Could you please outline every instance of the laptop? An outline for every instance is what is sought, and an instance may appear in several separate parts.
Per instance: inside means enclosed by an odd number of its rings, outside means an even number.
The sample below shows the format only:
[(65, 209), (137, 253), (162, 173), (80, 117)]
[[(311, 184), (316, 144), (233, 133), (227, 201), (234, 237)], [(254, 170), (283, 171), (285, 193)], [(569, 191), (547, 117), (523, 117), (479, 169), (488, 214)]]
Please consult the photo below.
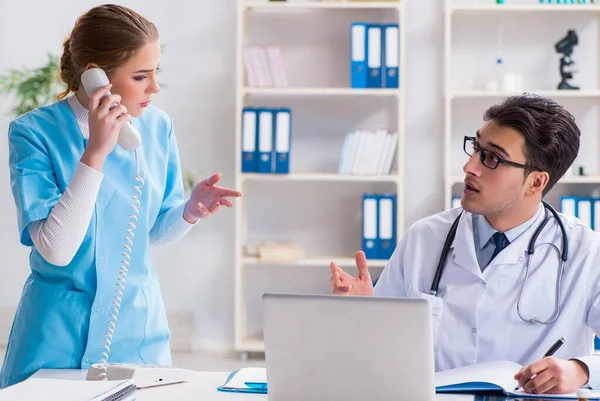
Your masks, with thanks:
[(269, 401), (304, 401), (309, 400), (330, 401), (400, 400), (423, 401), (434, 401), (435, 395), (433, 341), (430, 305), (426, 299), (296, 294), (263, 294), (264, 338)]

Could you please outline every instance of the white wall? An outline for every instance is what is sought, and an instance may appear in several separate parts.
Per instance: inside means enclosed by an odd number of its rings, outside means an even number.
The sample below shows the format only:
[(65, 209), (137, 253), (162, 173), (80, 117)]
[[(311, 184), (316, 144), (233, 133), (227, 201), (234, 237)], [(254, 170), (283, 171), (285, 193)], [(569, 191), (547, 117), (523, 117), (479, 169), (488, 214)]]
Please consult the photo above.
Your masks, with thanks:
[[(163, 54), (161, 80), (168, 85), (155, 99), (155, 104), (169, 112), (176, 125), (183, 167), (204, 176), (216, 171), (224, 173), (224, 185), (232, 185), (234, 135), (235, 1), (201, 0), (193, 2), (181, 0), (145, 0), (124, 2), (157, 24), (166, 48)], [(418, 166), (419, 173), (406, 175), (406, 224), (443, 208), (442, 156), (443, 112), (442, 86), (443, 66), (443, 11), (440, 0), (412, 0), (407, 2), (407, 50), (410, 55), (407, 68), (406, 166)], [(181, 242), (155, 251), (155, 263), (161, 282), (167, 308), (171, 311), (190, 310), (195, 314), (195, 338), (197, 346), (210, 348), (229, 347), (233, 340), (232, 266), (233, 260), (233, 212), (225, 210), (203, 223)], [(45, 61), (46, 52), (60, 54), (62, 41), (71, 28), (77, 16), (100, 2), (85, 0), (57, 0), (50, 2), (35, 1), (36, 13), (32, 13), (32, 1), (0, 0), (0, 71), (13, 67), (38, 65)], [(0, 307), (16, 307), (23, 282), (28, 273), (28, 250), (19, 245), (14, 206), (8, 181), (6, 140), (0, 143), (0, 157), (4, 172), (0, 177), (0, 249), (2, 255), (0, 289)], [(10, 99), (0, 97), (0, 132), (6, 132), (10, 117), (6, 115), (11, 106)], [(301, 37), (307, 33), (299, 31), (286, 34)], [(323, 270), (323, 282), (328, 280), (328, 272)], [(278, 207), (295, 207), (291, 204)]]

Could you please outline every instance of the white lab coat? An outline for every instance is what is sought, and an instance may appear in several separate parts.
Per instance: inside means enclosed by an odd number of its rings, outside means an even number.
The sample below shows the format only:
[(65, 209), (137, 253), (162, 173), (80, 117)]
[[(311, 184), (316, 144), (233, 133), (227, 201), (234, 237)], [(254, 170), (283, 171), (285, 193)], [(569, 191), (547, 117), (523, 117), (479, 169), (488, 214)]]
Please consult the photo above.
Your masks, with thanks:
[[(462, 209), (456, 208), (421, 220), (413, 225), (399, 244), (380, 277), (375, 288), (375, 295), (420, 298), (429, 299), (432, 307), (436, 371), (493, 360), (510, 360), (525, 365), (540, 359), (551, 345), (562, 336), (567, 340), (554, 356), (565, 359), (575, 357), (588, 365), (590, 372), (589, 385), (593, 388), (600, 388), (600, 355), (592, 355), (594, 333), (600, 334), (600, 234), (583, 225), (576, 217), (560, 215), (568, 235), (569, 252), (562, 279), (560, 303), (561, 313), (557, 321), (550, 325), (533, 324), (522, 321), (517, 314), (517, 303), (525, 277), (528, 245), (533, 233), (546, 216), (543, 211), (529, 228), (495, 258), (482, 273), (477, 261), (473, 234), (472, 213), (464, 212), (458, 226), (456, 236), (447, 257), (437, 297), (428, 294), (447, 233)], [(554, 312), (557, 274), (560, 256), (553, 244), (562, 250), (561, 231), (555, 219), (551, 218), (537, 240), (528, 280), (521, 303), (521, 312), (527, 319), (534, 316), (546, 321)]]

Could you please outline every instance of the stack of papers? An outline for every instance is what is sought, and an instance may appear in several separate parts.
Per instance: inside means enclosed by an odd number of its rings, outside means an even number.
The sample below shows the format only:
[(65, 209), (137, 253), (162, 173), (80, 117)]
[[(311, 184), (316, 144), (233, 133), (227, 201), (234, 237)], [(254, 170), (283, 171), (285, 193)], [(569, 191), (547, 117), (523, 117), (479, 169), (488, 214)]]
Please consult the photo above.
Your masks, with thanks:
[(70, 380), (35, 378), (31, 378), (0, 391), (0, 401), (19, 400), (71, 401), (126, 401), (133, 400), (136, 387), (133, 380), (102, 381)]

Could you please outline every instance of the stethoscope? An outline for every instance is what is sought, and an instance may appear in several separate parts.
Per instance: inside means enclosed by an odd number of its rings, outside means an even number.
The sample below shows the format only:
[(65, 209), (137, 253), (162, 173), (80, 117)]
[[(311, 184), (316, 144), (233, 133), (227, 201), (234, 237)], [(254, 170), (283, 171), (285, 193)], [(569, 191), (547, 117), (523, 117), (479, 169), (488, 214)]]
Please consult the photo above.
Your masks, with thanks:
[[(562, 276), (568, 256), (568, 240), (565, 228), (558, 214), (554, 208), (544, 201), (542, 201), (545, 208), (545, 218), (535, 231), (529, 243), (527, 252), (528, 258), (525, 277), (517, 303), (517, 312), (520, 319), (526, 322), (542, 324), (547, 325), (555, 322), (558, 318), (560, 314), (560, 293)], [(550, 219), (548, 211), (554, 216), (561, 230), (562, 242), (562, 251), (559, 255), (560, 260), (559, 265), (559, 271), (557, 277), (555, 301), (555, 309), (553, 314), (549, 320), (543, 321), (536, 317), (526, 318), (521, 314), (520, 306), (528, 279), (530, 271), (530, 265), (535, 249), (535, 243), (539, 235)], [(445, 267), (445, 263), (451, 246), (454, 240), (459, 222), (462, 215), (462, 211), (452, 225), (445, 240), (435, 274), (431, 285), (430, 294), (436, 297), (438, 290), (441, 277)], [(558, 252), (558, 248), (554, 245), (554, 249)]]

